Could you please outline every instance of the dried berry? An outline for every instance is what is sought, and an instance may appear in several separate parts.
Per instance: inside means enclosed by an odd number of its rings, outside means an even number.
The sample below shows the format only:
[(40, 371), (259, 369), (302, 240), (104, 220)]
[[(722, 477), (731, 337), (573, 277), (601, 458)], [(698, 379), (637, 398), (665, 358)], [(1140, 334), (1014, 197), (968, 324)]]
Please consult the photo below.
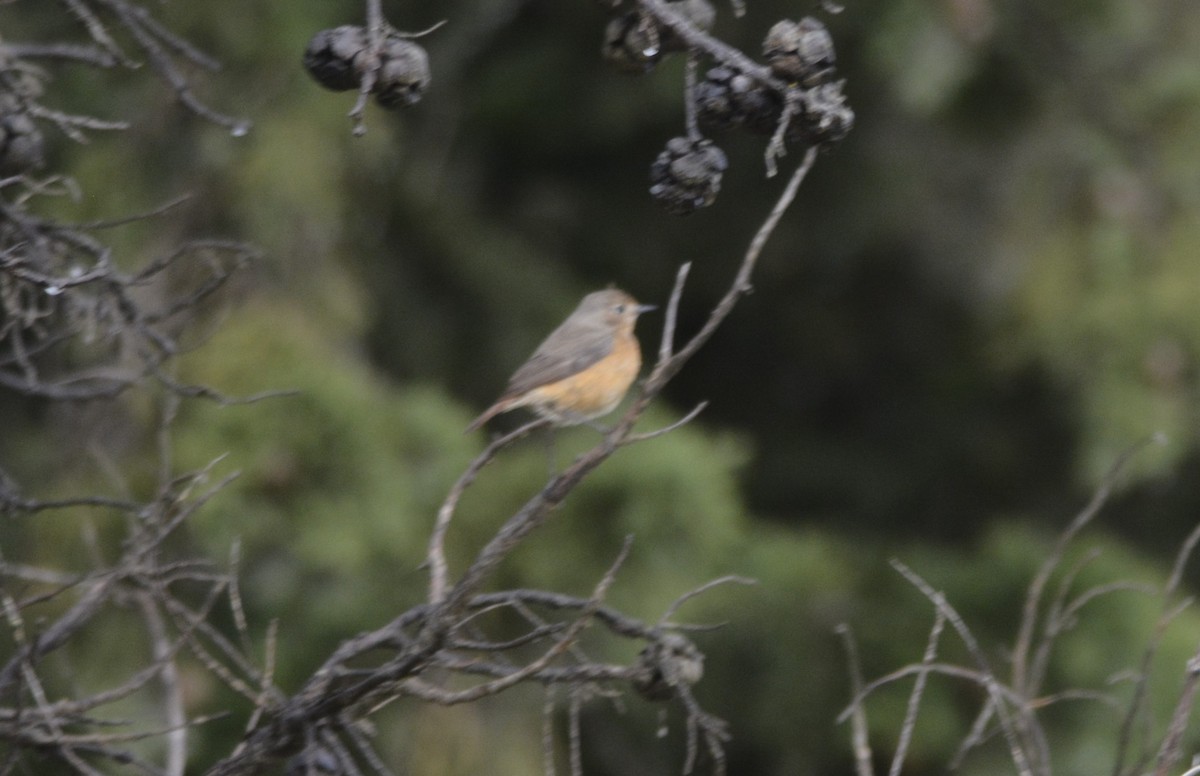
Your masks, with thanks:
[[(318, 83), (336, 92), (359, 88), (365, 75), (372, 65), (368, 37), (363, 27), (351, 25), (319, 31), (310, 41), (303, 58), (304, 66)], [(380, 106), (391, 109), (412, 105), (420, 100), (431, 79), (428, 56), (420, 45), (395, 33), (389, 33), (382, 43), (372, 92)]]
[(786, 19), (778, 22), (770, 29), (763, 43), (763, 52), (769, 65), (776, 74), (793, 82), (812, 87), (829, 80), (833, 76), (835, 56), (833, 40), (824, 24), (813, 17), (805, 17), (798, 22)]
[(675, 696), (677, 687), (684, 685), (689, 686), (698, 682), (703, 676), (704, 655), (690, 640), (678, 633), (664, 633), (659, 640), (647, 645), (639, 654), (636, 666), (638, 670), (632, 682), (634, 689), (648, 700), (657, 701), (667, 700)]
[[(696, 87), (695, 94), (699, 120), (707, 127), (718, 129), (741, 128), (761, 135), (774, 135), (783, 116), (785, 100), (777, 92), (746, 75), (725, 67), (710, 69)], [(784, 133), (784, 142), (830, 146), (842, 140), (853, 126), (855, 116), (842, 93), (842, 81), (821, 84), (807, 89), (791, 88), (787, 96), (793, 101), (794, 109)]]
[(803, 92), (804, 108), (800, 121), (807, 142), (828, 149), (843, 139), (853, 127), (855, 116), (854, 112), (846, 102), (842, 89), (842, 82), (838, 81), (817, 86)]
[(373, 90), (376, 102), (384, 108), (395, 109), (410, 106), (419, 101), (430, 84), (431, 78), (428, 56), (424, 48), (411, 40), (390, 34), (384, 44), (381, 54), (381, 62)]
[(357, 63), (367, 44), (365, 29), (359, 26), (346, 25), (331, 29), (320, 30), (310, 41), (303, 56), (303, 64), (313, 78), (324, 87), (336, 91), (344, 91), (359, 88), (361, 76)]
[(722, 176), (728, 164), (724, 153), (709, 140), (679, 136), (670, 140), (651, 166), (651, 196), (670, 213), (677, 215), (685, 215), (712, 204), (718, 193)]
[(658, 27), (648, 15), (634, 11), (614, 17), (606, 27), (602, 51), (603, 58), (620, 71), (634, 73), (645, 73), (651, 71), (663, 55), (661, 35)]
[[(639, 11), (630, 11), (613, 18), (606, 27), (602, 51), (603, 58), (619, 70), (637, 74), (650, 72), (666, 53), (686, 51), (688, 44), (670, 28), (659, 24), (653, 16)], [(715, 20), (715, 10), (709, 0), (673, 0), (666, 4), (678, 14), (690, 22), (692, 26), (701, 31), (710, 30)]]
[(700, 121), (707, 126), (719, 129), (745, 127), (756, 133), (772, 133), (782, 112), (782, 102), (773, 91), (752, 78), (727, 67), (717, 67), (709, 70), (696, 87), (695, 96)]

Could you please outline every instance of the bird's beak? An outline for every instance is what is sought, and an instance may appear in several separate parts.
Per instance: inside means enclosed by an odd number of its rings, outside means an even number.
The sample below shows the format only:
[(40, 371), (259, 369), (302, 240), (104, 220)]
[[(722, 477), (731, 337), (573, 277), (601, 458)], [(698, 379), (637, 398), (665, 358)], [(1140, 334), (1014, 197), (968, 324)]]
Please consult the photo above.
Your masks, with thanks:
[(651, 312), (657, 309), (657, 305), (647, 304), (639, 304), (636, 309), (639, 314)]

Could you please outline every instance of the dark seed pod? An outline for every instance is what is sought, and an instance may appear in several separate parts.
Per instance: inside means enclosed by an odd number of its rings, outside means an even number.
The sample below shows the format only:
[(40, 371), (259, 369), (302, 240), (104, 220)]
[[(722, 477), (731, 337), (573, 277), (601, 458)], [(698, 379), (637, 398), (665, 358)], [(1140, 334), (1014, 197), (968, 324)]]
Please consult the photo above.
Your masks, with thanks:
[(726, 67), (717, 67), (709, 70), (696, 87), (695, 94), (699, 120), (707, 126), (718, 129), (744, 127), (758, 133), (772, 133), (782, 112), (782, 102), (776, 94), (750, 77)]
[(719, 190), (722, 175), (728, 165), (725, 154), (708, 139), (693, 140), (683, 135), (670, 140), (651, 166), (651, 181), (650, 194), (665, 210), (676, 215), (685, 215), (712, 204)]
[[(602, 51), (603, 57), (618, 70), (639, 74), (650, 72), (666, 53), (685, 51), (688, 47), (686, 41), (667, 26), (661, 25), (650, 14), (638, 11), (630, 11), (613, 18), (606, 27)], [(715, 22), (715, 10), (709, 0), (671, 0), (666, 4), (699, 31), (709, 31)]]
[(696, 104), (699, 121), (709, 127), (717, 129), (730, 129), (740, 124), (736, 101), (729, 84), (734, 72), (726, 67), (717, 67), (709, 70), (696, 85), (692, 96)]
[(649, 15), (634, 11), (614, 17), (606, 27), (602, 51), (603, 58), (620, 71), (638, 74), (650, 72), (662, 57), (663, 51), (660, 30)]
[(782, 100), (777, 93), (745, 74), (737, 73), (730, 79), (730, 86), (734, 99), (741, 125), (754, 132), (762, 134), (770, 134), (774, 132), (782, 112)]
[(804, 92), (804, 111), (800, 120), (805, 140), (811, 144), (827, 149), (841, 141), (853, 127), (855, 119), (854, 111), (847, 103), (842, 90), (842, 81), (818, 85)]
[(356, 63), (367, 44), (365, 31), (361, 26), (347, 25), (318, 31), (310, 41), (303, 56), (303, 65), (313, 78), (324, 87), (336, 91), (344, 91), (358, 88), (360, 84), (360, 73)]
[[(724, 67), (710, 69), (694, 92), (700, 122), (707, 127), (716, 129), (741, 128), (762, 135), (773, 135), (777, 130), (784, 111), (784, 99), (778, 93), (745, 75)], [(784, 134), (784, 142), (831, 146), (842, 140), (853, 126), (855, 117), (842, 92), (842, 81), (821, 84), (807, 89), (791, 88), (788, 93), (794, 107)]]
[(805, 17), (798, 22), (784, 19), (778, 22), (770, 29), (763, 43), (763, 52), (768, 64), (775, 73), (788, 80), (806, 86), (815, 86), (828, 80), (833, 76), (835, 57), (833, 39), (823, 23), (812, 17)]
[(638, 670), (633, 680), (633, 688), (647, 700), (660, 701), (671, 699), (680, 685), (693, 685), (702, 678), (704, 656), (692, 642), (680, 634), (666, 633), (658, 640), (647, 645), (639, 654), (636, 666)]
[(430, 84), (431, 75), (427, 53), (423, 47), (411, 40), (392, 35), (385, 41), (381, 55), (381, 63), (373, 90), (376, 102), (384, 108), (395, 109), (411, 106), (419, 101)]
[(5, 104), (0, 107), (0, 168), (0, 176), (6, 176), (22, 174), (41, 168), (44, 164), (44, 139), (42, 133), (29, 115)]

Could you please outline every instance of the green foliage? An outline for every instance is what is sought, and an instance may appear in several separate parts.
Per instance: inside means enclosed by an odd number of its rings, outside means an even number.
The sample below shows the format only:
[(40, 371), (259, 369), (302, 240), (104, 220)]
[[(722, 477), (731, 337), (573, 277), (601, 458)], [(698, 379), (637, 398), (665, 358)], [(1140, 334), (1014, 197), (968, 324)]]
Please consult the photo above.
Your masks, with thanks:
[[(1080, 391), (1084, 399), (1086, 469), (1094, 475), (1101, 473), (1131, 440), (1152, 430), (1164, 431), (1169, 445), (1160, 453), (1138, 461), (1152, 471), (1160, 471), (1196, 444), (1198, 390), (1190, 366), (1200, 355), (1200, 314), (1187, 290), (1200, 282), (1200, 270), (1193, 258), (1200, 249), (1200, 232), (1180, 214), (1178, 223), (1164, 225), (1162, 233), (1135, 238), (1099, 217), (1084, 227), (1083, 239), (1070, 239), (1064, 234), (1048, 234), (1032, 257), (1022, 310), (1035, 347), (1049, 356), (1057, 371)], [(1146, 256), (1149, 241), (1162, 244), (1152, 261)], [(1113, 185), (1137, 185), (1126, 179)]]
[[(1200, 116), (1200, 83), (1185, 65), (1200, 36), (1191, 12), (1176, 20), (1166, 3), (1101, 3), (1080, 16), (1071, 34), (1076, 56), (1061, 69), (1063, 85), (1084, 88), (1077, 98), (1047, 103), (1037, 129), (1037, 139), (1014, 167), (1016, 186), (1007, 208), (1008, 242), (1022, 273), (1014, 297), (1014, 336), (1079, 396), (1083, 431), (1079, 467), (1093, 481), (1131, 441), (1161, 430), (1170, 441), (1161, 454), (1140, 458), (1141, 470), (1160, 474), (1197, 445), (1196, 403), (1200, 390), (1194, 365), (1200, 357), (1200, 313), (1187, 289), (1195, 287), (1200, 236), (1194, 215), (1200, 199), (1194, 180), (1184, 180), (1170, 171), (1200, 165), (1195, 144), (1182, 141)], [(1080, 124), (1074, 105), (1087, 100), (1094, 121)]]
[(241, 540), (255, 602), (268, 611), (303, 615), (306, 630), (326, 643), (368, 622), (381, 622), (420, 591), (412, 589), (436, 506), (472, 450), (460, 433), (469, 416), (431, 390), (412, 386), (396, 391), (346, 351), (339, 352), (318, 323), (294, 307), (263, 300), (227, 321), (213, 341), (187, 360), (187, 376), (239, 396), (270, 389), (295, 389), (298, 394), (245, 405), (189, 404), (179, 419), (175, 448), (180, 465), (197, 468), (216, 455), (226, 455), (219, 470), (238, 469), (241, 475), (194, 526), (214, 555), (224, 556), (232, 539)]

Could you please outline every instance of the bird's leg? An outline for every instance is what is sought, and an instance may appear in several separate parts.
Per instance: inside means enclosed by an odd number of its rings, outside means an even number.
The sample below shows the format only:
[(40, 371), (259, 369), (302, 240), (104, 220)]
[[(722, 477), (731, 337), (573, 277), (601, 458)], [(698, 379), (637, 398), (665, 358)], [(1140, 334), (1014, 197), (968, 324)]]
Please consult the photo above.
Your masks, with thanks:
[(612, 431), (614, 427), (604, 425), (596, 421), (590, 420), (585, 420), (583, 423), (603, 435), (607, 435)]
[(544, 441), (547, 458), (548, 472), (548, 477), (552, 478), (557, 474), (555, 440), (555, 428), (553, 424), (546, 424), (544, 431)]
[(596, 421), (589, 416), (573, 412), (559, 410), (560, 422), (563, 425), (585, 425), (603, 435), (610, 433), (614, 427), (608, 427)]

